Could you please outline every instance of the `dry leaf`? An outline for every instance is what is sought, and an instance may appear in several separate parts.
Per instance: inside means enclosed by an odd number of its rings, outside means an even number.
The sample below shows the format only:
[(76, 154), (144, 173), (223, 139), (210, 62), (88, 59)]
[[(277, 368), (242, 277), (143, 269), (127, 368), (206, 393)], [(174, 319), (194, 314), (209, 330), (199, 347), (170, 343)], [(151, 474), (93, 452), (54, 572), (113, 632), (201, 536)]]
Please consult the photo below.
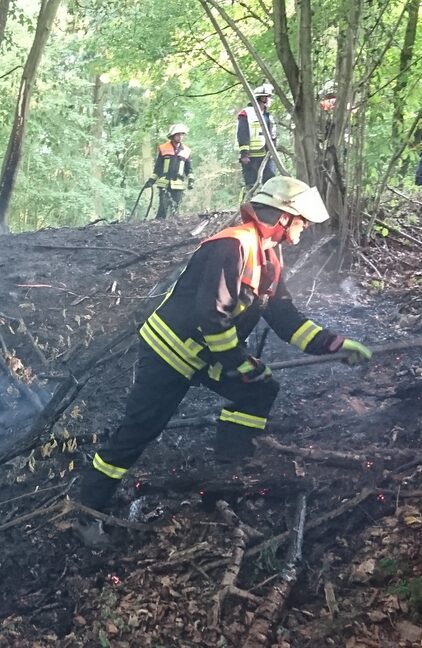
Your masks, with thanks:
[(368, 581), (374, 572), (376, 564), (376, 559), (370, 558), (360, 564), (353, 567), (350, 578), (351, 582), (361, 582), (363, 583)]
[(388, 618), (386, 614), (380, 610), (378, 608), (377, 610), (373, 610), (367, 613), (368, 618), (373, 622), (375, 623), (380, 622), (387, 618)]
[(80, 409), (78, 405), (75, 405), (71, 412), (70, 411), (70, 416), (74, 419), (78, 420), (83, 418), (81, 414)]
[(41, 454), (42, 458), (45, 458), (50, 457), (53, 451), (57, 446), (58, 448), (58, 444), (55, 438), (53, 438), (53, 439), (42, 446), (41, 447)]
[(401, 639), (404, 641), (417, 642), (421, 641), (422, 637), (422, 626), (414, 624), (408, 621), (404, 620), (397, 623), (397, 629), (400, 634)]
[(405, 516), (404, 519), (405, 524), (409, 526), (413, 526), (417, 525), (418, 526), (422, 525), (422, 517), (409, 516)]

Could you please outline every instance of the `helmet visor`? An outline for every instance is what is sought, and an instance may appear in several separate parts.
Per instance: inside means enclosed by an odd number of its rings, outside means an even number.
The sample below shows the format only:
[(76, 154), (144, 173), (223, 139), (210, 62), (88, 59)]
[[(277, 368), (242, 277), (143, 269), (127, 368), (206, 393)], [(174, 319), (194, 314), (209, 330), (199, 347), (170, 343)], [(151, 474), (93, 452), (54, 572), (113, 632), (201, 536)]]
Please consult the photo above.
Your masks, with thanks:
[(297, 215), (300, 215), (309, 222), (317, 223), (321, 223), (329, 219), (329, 215), (324, 203), (317, 188), (316, 187), (312, 187), (291, 198), (285, 205), (285, 210), (290, 213)]

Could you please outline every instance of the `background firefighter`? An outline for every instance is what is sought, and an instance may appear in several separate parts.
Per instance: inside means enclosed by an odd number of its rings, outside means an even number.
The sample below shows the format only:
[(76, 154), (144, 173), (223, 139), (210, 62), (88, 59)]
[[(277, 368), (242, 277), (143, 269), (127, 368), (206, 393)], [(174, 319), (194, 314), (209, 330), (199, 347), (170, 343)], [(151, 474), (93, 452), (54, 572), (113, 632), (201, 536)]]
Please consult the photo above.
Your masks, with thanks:
[(415, 176), (415, 185), (418, 186), (422, 186), (422, 151), (421, 151), (418, 165)]
[[(298, 244), (303, 230), (311, 223), (323, 223), (329, 216), (317, 190), (296, 179), (279, 176), (269, 180), (251, 202), (241, 206), (242, 224), (224, 230), (203, 242), (193, 255), (186, 268), (162, 303), (140, 329), (140, 356), (135, 383), (128, 398), (125, 418), (115, 433), (96, 455), (82, 483), (81, 502), (100, 511), (105, 508), (121, 479), (151, 441), (160, 434), (192, 384), (203, 384), (228, 400), (219, 417), (215, 446), (217, 459), (235, 462), (254, 453), (254, 436), (264, 433), (268, 415), (280, 387), (263, 362), (250, 356), (244, 342), (262, 316), (280, 338), (312, 354), (334, 353), (340, 349), (348, 351), (351, 362), (371, 358), (371, 351), (358, 342), (336, 335), (301, 314), (294, 305), (283, 280), (280, 243)], [(75, 529), (86, 545), (99, 546), (107, 540), (98, 523), (81, 517)]]
[[(267, 148), (264, 135), (254, 107), (250, 104), (238, 113), (237, 131), (237, 138), (240, 156), (240, 160), (246, 191), (255, 185), (259, 169), (262, 162), (267, 153)], [(268, 111), (271, 104), (273, 92), (273, 87), (269, 84), (264, 84), (256, 88), (253, 92), (257, 100), (266, 123), (271, 137), (274, 143), (276, 142), (276, 128), (274, 120)], [(264, 183), (269, 179), (275, 176), (276, 172), (275, 162), (270, 158), (264, 168), (262, 179)]]
[(159, 188), (159, 205), (156, 218), (164, 219), (169, 215), (177, 215), (186, 185), (187, 180), (187, 189), (193, 189), (194, 179), (191, 158), (191, 150), (182, 142), (184, 135), (188, 133), (187, 127), (183, 124), (178, 123), (171, 126), (168, 135), (169, 140), (159, 146), (153, 174), (145, 184), (146, 188), (155, 185)]

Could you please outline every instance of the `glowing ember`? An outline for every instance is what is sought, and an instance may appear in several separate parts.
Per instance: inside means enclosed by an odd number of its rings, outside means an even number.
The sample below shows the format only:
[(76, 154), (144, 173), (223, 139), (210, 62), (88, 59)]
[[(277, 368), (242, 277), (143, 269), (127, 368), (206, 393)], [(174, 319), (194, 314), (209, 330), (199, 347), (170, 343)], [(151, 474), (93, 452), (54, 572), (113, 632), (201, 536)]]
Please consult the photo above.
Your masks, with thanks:
[(118, 576), (116, 575), (109, 574), (108, 577), (109, 581), (114, 585), (121, 585), (122, 582)]
[(383, 493), (379, 493), (377, 496), (377, 500), (381, 502), (384, 502), (385, 500), (385, 495)]

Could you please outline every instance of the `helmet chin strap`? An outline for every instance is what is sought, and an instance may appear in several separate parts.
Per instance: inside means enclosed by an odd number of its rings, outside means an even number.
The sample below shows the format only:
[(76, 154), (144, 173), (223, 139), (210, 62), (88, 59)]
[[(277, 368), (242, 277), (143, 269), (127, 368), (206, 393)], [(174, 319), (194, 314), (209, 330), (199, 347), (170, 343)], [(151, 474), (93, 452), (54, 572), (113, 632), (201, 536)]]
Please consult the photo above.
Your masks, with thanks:
[(289, 216), (287, 224), (282, 226), (283, 228), (283, 232), (280, 239), (276, 242), (281, 243), (286, 240), (288, 233), (288, 231), (295, 217), (294, 215), (287, 212), (283, 212)]

